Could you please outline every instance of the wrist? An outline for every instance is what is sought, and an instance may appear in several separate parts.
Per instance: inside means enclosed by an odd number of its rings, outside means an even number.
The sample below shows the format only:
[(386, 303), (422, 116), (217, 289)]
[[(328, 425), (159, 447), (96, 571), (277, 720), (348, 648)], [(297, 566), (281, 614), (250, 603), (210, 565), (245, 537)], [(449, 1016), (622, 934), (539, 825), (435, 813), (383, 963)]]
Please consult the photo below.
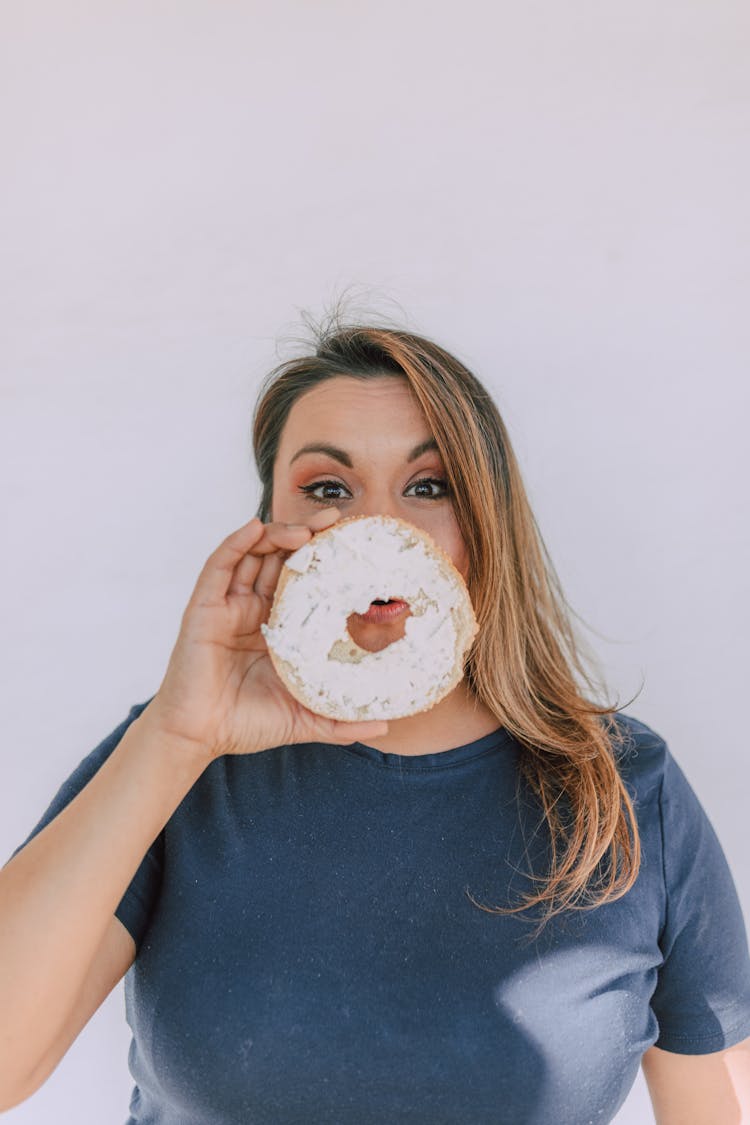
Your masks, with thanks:
[(163, 754), (173, 759), (176, 765), (185, 766), (199, 774), (218, 756), (207, 740), (189, 737), (170, 724), (169, 717), (158, 704), (158, 697), (154, 697), (134, 723), (147, 739)]

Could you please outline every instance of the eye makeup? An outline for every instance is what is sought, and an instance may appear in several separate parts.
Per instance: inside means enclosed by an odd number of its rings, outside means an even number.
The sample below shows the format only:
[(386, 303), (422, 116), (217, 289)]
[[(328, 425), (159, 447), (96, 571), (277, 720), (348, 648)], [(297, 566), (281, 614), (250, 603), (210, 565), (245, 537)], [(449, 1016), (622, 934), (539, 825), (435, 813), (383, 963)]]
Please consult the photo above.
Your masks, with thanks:
[[(309, 497), (313, 502), (323, 504), (337, 503), (347, 498), (342, 496), (316, 496), (315, 492), (320, 489), (339, 490), (349, 491), (340, 481), (329, 479), (320, 479), (309, 484), (298, 486), (300, 492)], [(443, 499), (448, 493), (447, 483), (443, 478), (433, 477), (422, 477), (410, 484), (406, 492), (418, 486), (428, 486), (439, 490), (427, 495), (423, 494), (415, 498), (429, 501)]]

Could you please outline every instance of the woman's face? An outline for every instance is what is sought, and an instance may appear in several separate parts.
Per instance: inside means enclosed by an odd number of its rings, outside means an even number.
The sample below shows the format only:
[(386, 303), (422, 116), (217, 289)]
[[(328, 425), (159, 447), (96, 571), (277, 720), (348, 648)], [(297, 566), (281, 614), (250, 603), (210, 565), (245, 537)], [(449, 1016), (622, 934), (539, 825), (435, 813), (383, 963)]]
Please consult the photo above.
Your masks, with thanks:
[[(468, 555), (447, 490), (444, 467), (424, 416), (405, 379), (390, 375), (361, 381), (349, 376), (334, 376), (315, 386), (294, 402), (282, 432), (274, 466), (271, 520), (292, 523), (307, 523), (311, 514), (324, 507), (337, 508), (342, 517), (387, 515), (398, 517), (426, 531), (443, 549), (466, 580), (468, 572)], [(372, 604), (366, 615), (352, 613), (347, 623), (350, 636), (360, 647), (376, 652), (403, 636), (409, 608), (406, 602), (392, 601), (388, 606)]]
[(312, 513), (325, 506), (337, 508), (343, 517), (385, 515), (398, 517), (426, 531), (445, 550), (465, 580), (468, 573), (468, 555), (447, 490), (444, 466), (423, 413), (406, 380), (393, 375), (363, 380), (337, 375), (315, 386), (294, 402), (282, 432), (274, 467), (271, 517), (275, 521), (304, 524)]

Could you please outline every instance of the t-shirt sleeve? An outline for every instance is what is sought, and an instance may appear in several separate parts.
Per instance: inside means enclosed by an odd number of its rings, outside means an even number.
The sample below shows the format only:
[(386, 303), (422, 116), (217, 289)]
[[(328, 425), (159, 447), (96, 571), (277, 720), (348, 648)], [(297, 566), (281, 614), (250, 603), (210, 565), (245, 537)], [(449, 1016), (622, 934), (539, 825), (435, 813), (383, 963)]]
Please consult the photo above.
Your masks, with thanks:
[[(115, 915), (132, 935), (138, 950), (143, 939), (160, 888), (163, 863), (163, 835), (162, 831), (148, 850), (115, 911)], [(129, 727), (145, 709), (151, 699), (143, 703), (134, 705), (125, 720), (82, 760), (75, 770), (63, 783), (43, 816), (25, 840), (14, 851), (6, 863), (18, 853), (70, 803), (93, 777), (113, 752)]]
[(750, 1035), (750, 963), (746, 930), (738, 895), (724, 852), (708, 817), (677, 762), (666, 748), (660, 800), (664, 875), (666, 890), (666, 915), (659, 943), (664, 958), (651, 1004), (660, 1027), (655, 1046), (679, 1054), (705, 1054), (729, 1048)]

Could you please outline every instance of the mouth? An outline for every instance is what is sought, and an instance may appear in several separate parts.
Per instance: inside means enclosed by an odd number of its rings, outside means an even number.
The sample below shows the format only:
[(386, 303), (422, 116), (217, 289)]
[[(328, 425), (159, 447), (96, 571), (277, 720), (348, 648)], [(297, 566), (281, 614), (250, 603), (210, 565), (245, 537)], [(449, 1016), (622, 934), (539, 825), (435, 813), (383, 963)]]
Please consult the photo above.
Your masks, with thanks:
[(364, 614), (356, 614), (362, 621), (373, 623), (385, 623), (396, 619), (409, 612), (409, 606), (407, 602), (400, 599), (375, 599)]

